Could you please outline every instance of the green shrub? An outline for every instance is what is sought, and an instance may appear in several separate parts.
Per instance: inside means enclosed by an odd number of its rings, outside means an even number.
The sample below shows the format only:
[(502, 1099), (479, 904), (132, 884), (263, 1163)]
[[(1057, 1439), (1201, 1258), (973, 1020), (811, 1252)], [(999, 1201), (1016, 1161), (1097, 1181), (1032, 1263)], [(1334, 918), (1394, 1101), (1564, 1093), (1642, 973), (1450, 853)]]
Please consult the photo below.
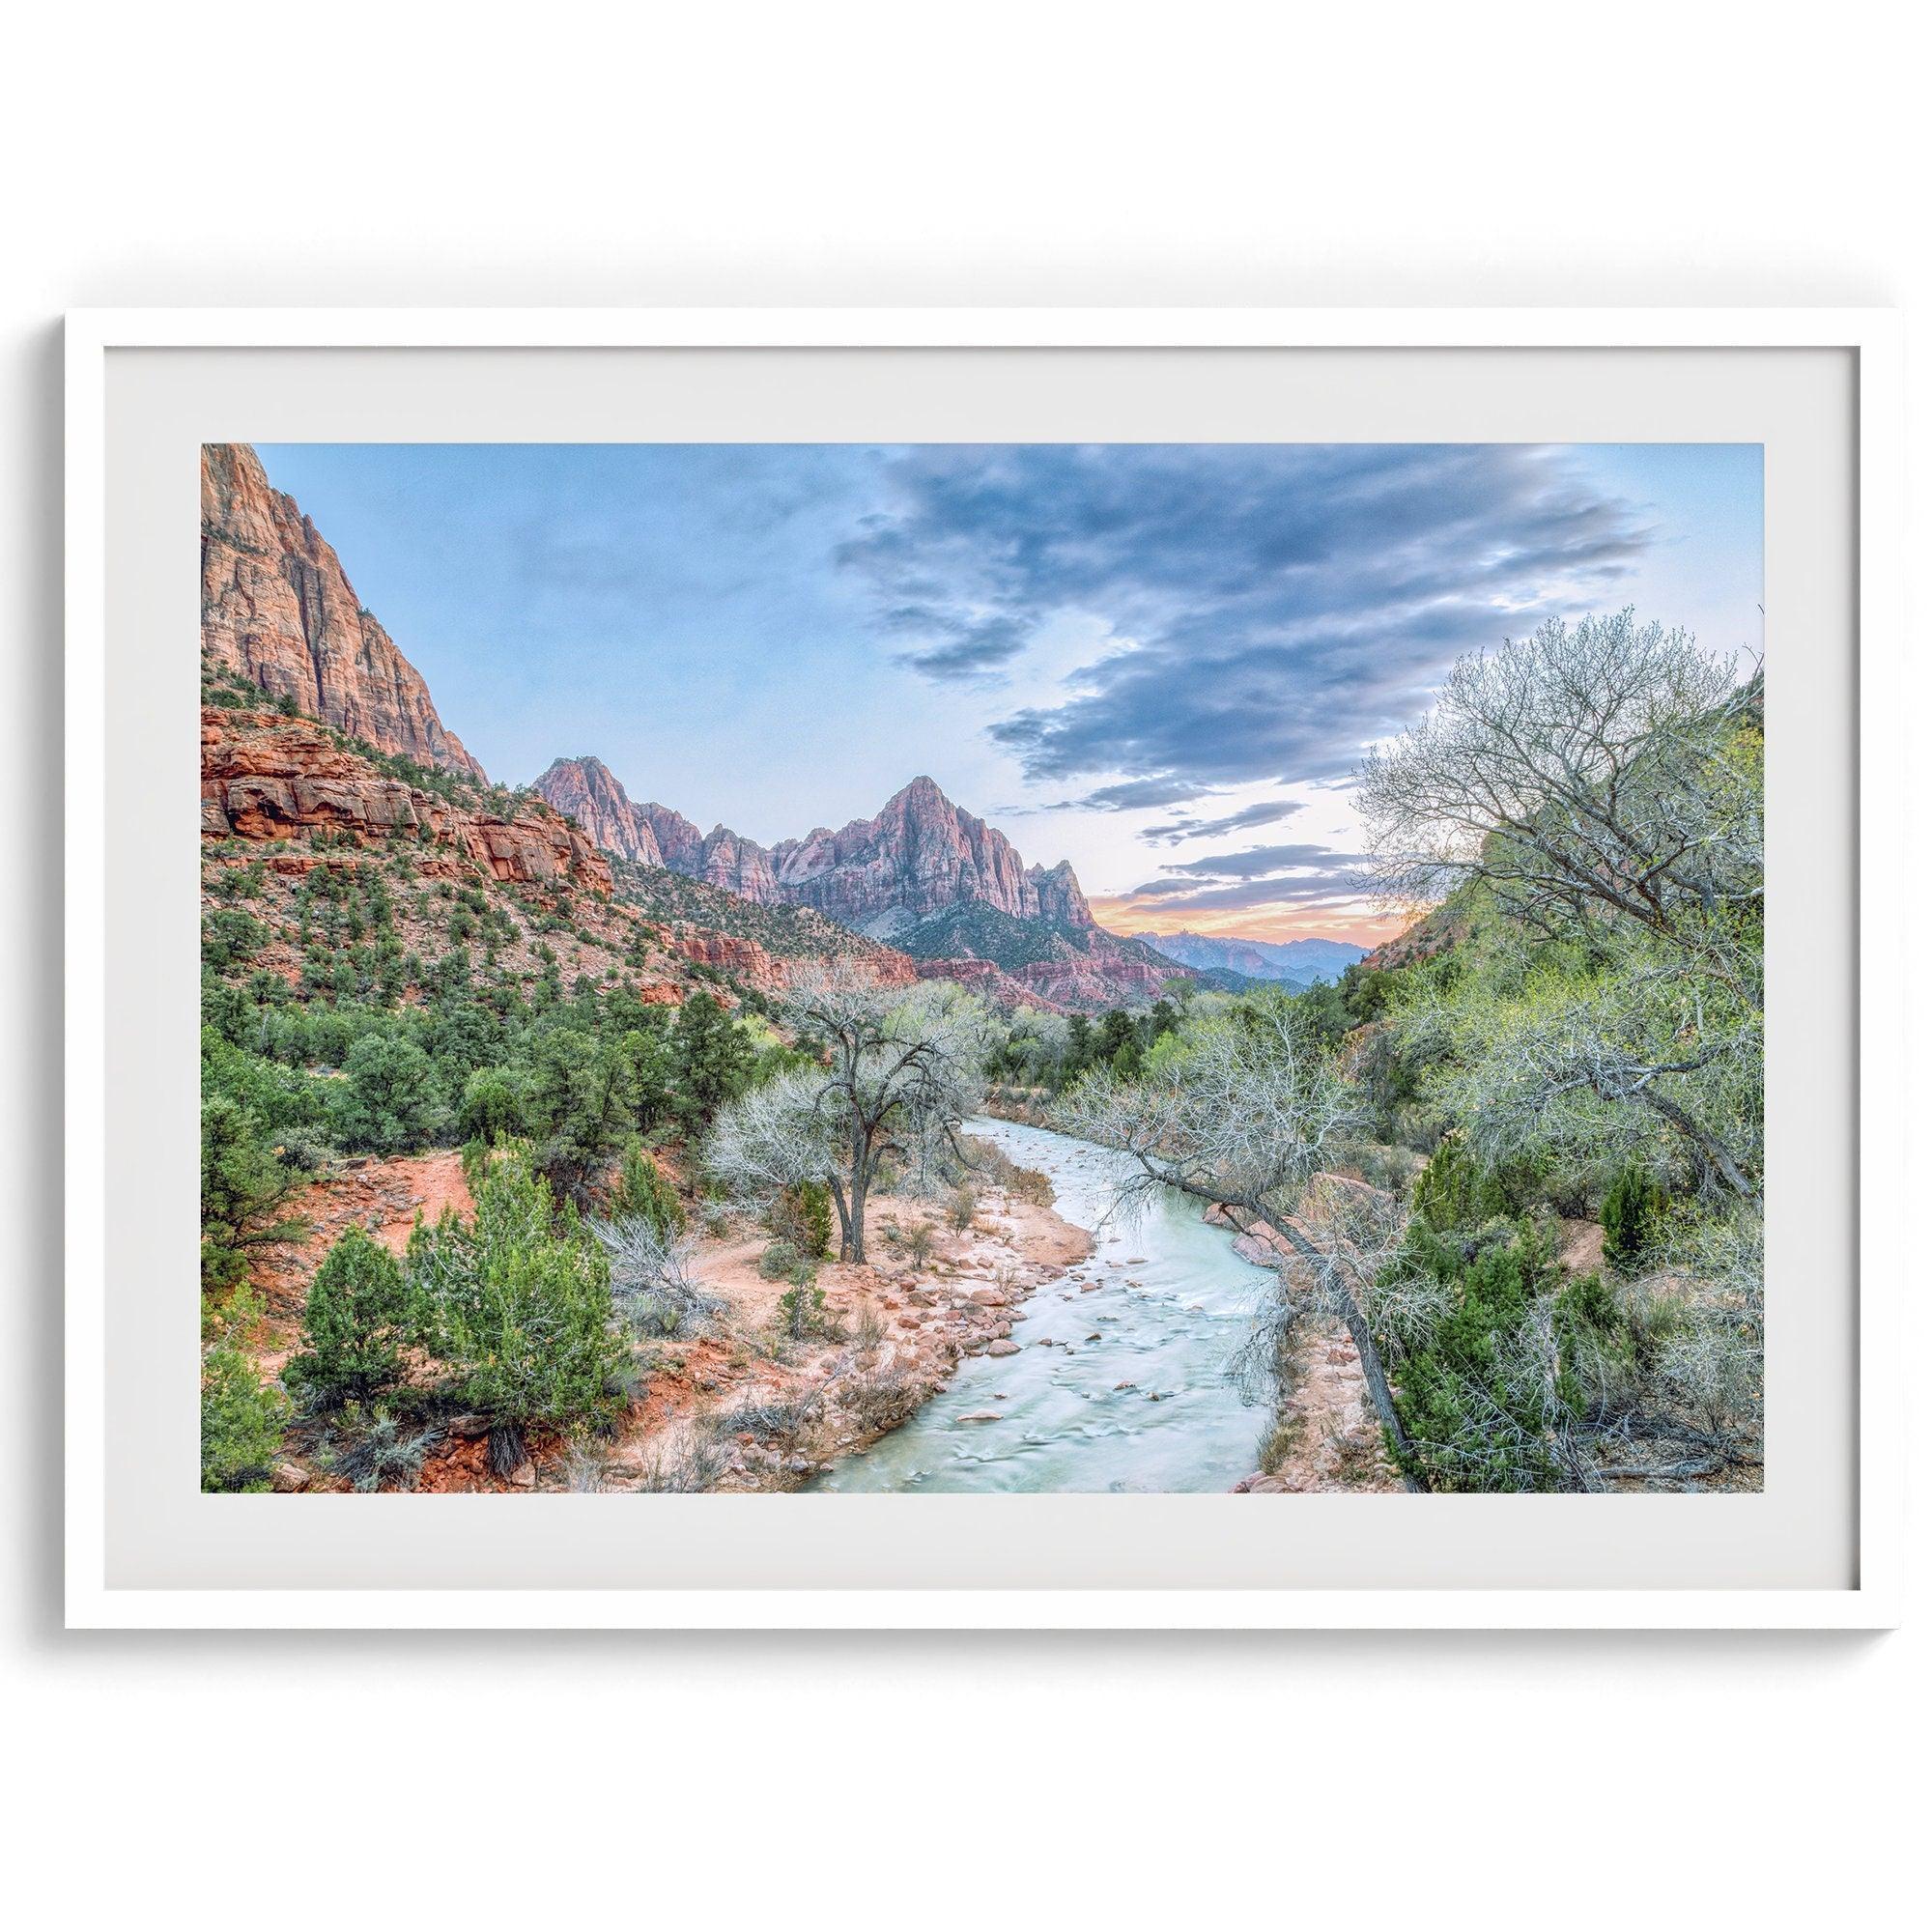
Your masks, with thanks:
[(685, 1211), (668, 1178), (636, 1139), (625, 1150), (611, 1200), (611, 1219), (640, 1219), (650, 1224), (663, 1238), (682, 1232), (686, 1222)]
[(345, 1079), (336, 1095), (334, 1115), (337, 1139), (342, 1147), (391, 1155), (426, 1146), (443, 1124), (444, 1115), (431, 1062), (421, 1046), (408, 1037), (368, 1034), (355, 1043), (344, 1061)]
[(1415, 1180), (1413, 1209), (1428, 1228), (1439, 1234), (1455, 1229), (1475, 1229), (1509, 1211), (1505, 1195), (1493, 1176), (1478, 1170), (1460, 1135), (1446, 1135)]
[(269, 928), (246, 912), (235, 907), (221, 907), (207, 915), (203, 920), (201, 954), (203, 963), (218, 973), (225, 973), (253, 959), (268, 940)]
[(401, 1350), (406, 1314), (402, 1270), (388, 1252), (363, 1230), (352, 1227), (329, 1249), (310, 1286), (301, 1316), (305, 1348), (289, 1362), (284, 1376), (290, 1387), (316, 1407), (336, 1407), (349, 1401), (362, 1402), (399, 1380), (403, 1365)]
[(1449, 1290), (1445, 1310), (1422, 1342), (1402, 1352), (1392, 1371), (1397, 1410), (1409, 1442), (1403, 1465), (1432, 1490), (1453, 1492), (1543, 1490), (1555, 1487), (1557, 1472), (1548, 1445), (1556, 1397), (1546, 1372), (1547, 1346), (1539, 1344), (1531, 1317), (1537, 1303), (1554, 1291), (1558, 1277), (1547, 1245), (1527, 1223), (1468, 1243), (1435, 1232), (1419, 1219), (1411, 1225), (1398, 1267), (1416, 1269)]
[(520, 1072), (512, 1067), (492, 1065), (475, 1068), (465, 1082), (457, 1118), (457, 1131), (467, 1140), (477, 1140), (492, 1146), (526, 1133), (527, 1087)]
[(282, 1213), (299, 1179), (279, 1158), (256, 1113), (232, 1097), (217, 1094), (204, 1099), (201, 1110), (201, 1276), (204, 1292), (223, 1292), (245, 1279), (247, 1251), (256, 1246), (291, 1238), (302, 1233), (304, 1224)]
[(1632, 1160), (1619, 1170), (1605, 1195), (1601, 1219), (1605, 1235), (1604, 1253), (1606, 1264), (1618, 1272), (1629, 1276), (1642, 1271), (1651, 1260), (1661, 1236), (1666, 1198), (1662, 1186), (1649, 1168)]
[(232, 1296), (218, 1320), (216, 1336), (204, 1350), (201, 1371), (201, 1488), (207, 1492), (261, 1492), (270, 1490), (288, 1409), (287, 1399), (275, 1385), (263, 1379), (242, 1348), (242, 1339), (261, 1315), (261, 1302), (244, 1290)]
[(831, 1326), (823, 1291), (817, 1286), (815, 1269), (801, 1262), (792, 1271), (790, 1287), (781, 1295), (778, 1306), (780, 1326), (784, 1334), (794, 1340), (802, 1340), (828, 1332)]
[(786, 1186), (775, 1200), (767, 1221), (775, 1236), (789, 1243), (802, 1256), (811, 1260), (826, 1260), (832, 1253), (833, 1210), (829, 1188), (822, 1182), (808, 1180)]
[(523, 1463), (527, 1431), (607, 1424), (621, 1406), (620, 1377), (628, 1352), (614, 1332), (609, 1264), (603, 1249), (568, 1202), (559, 1208), (526, 1154), (515, 1152), (494, 1161), (482, 1176), (473, 1221), (464, 1222), (448, 1210), (434, 1226), (417, 1225), (405, 1264), (412, 1325), (430, 1351), (446, 1367), (448, 1398), (491, 1423), (491, 1463), (500, 1474)]
[(767, 1280), (789, 1279), (804, 1258), (789, 1240), (775, 1239), (762, 1250), (757, 1262), (758, 1273)]

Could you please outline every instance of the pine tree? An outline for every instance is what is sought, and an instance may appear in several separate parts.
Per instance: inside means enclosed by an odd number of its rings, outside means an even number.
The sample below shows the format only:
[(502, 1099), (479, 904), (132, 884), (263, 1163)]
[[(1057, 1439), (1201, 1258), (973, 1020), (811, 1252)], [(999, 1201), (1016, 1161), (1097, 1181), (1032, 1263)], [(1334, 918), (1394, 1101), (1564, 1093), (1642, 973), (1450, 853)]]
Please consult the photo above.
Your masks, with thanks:
[(1665, 1198), (1663, 1189), (1650, 1169), (1633, 1160), (1620, 1169), (1605, 1198), (1601, 1220), (1605, 1233), (1604, 1254), (1606, 1264), (1625, 1275), (1639, 1273), (1649, 1261), (1661, 1234)]

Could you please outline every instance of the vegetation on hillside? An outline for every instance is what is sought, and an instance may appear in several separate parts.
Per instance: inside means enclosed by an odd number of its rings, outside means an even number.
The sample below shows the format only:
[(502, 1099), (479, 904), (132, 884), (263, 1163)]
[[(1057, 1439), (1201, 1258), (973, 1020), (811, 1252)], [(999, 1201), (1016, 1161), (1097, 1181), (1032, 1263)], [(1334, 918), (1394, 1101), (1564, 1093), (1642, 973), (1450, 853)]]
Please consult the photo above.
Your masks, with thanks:
[(866, 958), (883, 952), (875, 943), (807, 907), (766, 905), (666, 868), (610, 855), (618, 898), (658, 923), (694, 926), (752, 941), (776, 957), (786, 959)]
[[(1018, 1015), (993, 1063), (1054, 1093), (1061, 1124), (1133, 1152), (1144, 1186), (1170, 1185), (1240, 1210), (1286, 1249), (1273, 1365), (1292, 1379), (1298, 1333), (1311, 1319), (1340, 1321), (1354, 1342), (1389, 1451), (1410, 1486), (1437, 1490), (1597, 1489), (1632, 1481), (1754, 1483), (1762, 1425), (1762, 722), (1758, 682), (1736, 683), (1683, 637), (1622, 614), (1537, 634), (1455, 669), (1433, 715), (1368, 763), (1360, 794), (1390, 891), (1450, 897), (1438, 926), (1454, 940), (1391, 971), (1352, 967), (1336, 985), (1201, 995), (1178, 1008), (1172, 1032), (1067, 1079), (1065, 1037), (1043, 1016)], [(1562, 1264), (1583, 1219), (1603, 1222), (1602, 1267)]]

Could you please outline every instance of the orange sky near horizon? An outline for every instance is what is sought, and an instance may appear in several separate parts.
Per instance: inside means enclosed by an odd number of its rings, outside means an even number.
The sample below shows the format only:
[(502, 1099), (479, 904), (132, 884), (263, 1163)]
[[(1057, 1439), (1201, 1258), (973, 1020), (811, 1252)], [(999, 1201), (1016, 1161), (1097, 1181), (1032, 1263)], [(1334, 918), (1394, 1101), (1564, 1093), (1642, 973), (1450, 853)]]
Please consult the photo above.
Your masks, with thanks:
[(1170, 933), (1189, 931), (1215, 938), (1286, 942), (1302, 938), (1327, 938), (1373, 948), (1404, 931), (1419, 916), (1413, 913), (1384, 914), (1364, 907), (1300, 908), (1284, 905), (1277, 910), (1260, 907), (1219, 913), (1172, 907), (1159, 910), (1138, 905), (1132, 897), (1094, 897), (1089, 904), (1096, 922), (1109, 930), (1124, 936), (1139, 932)]

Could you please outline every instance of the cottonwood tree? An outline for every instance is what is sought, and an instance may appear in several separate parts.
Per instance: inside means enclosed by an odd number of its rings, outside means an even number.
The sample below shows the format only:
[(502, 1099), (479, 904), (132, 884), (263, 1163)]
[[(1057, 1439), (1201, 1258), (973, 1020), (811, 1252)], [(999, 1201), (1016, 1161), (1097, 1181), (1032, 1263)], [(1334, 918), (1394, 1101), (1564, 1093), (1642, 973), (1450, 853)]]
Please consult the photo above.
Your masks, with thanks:
[(1481, 877), (1529, 928), (1553, 937), (1588, 936), (1606, 922), (1623, 922), (1651, 937), (1665, 953), (1730, 980), (1740, 995), (1760, 1006), (1763, 876), (1761, 684), (1706, 656), (1686, 632), (1638, 623), (1631, 610), (1568, 625), (1556, 617), (1494, 653), (1463, 658), (1448, 674), (1430, 717), (1365, 760), (1357, 791), (1381, 886), (1394, 897), (1431, 898), (1463, 878)]
[(1074, 1091), (1056, 1112), (1066, 1130), (1125, 1151), (1136, 1166), (1117, 1191), (1121, 1205), (1131, 1209), (1164, 1185), (1208, 1202), (1231, 1206), (1272, 1230), (1312, 1270), (1319, 1293), (1346, 1326), (1357, 1350), (1376, 1416), (1400, 1451), (1407, 1442), (1378, 1345), (1362, 1305), (1362, 1290), (1377, 1274), (1391, 1236), (1378, 1227), (1370, 1253), (1353, 1237), (1347, 1213), (1305, 1214), (1312, 1185), (1357, 1143), (1366, 1119), (1361, 1101), (1321, 1049), (1304, 1018), (1279, 998), (1210, 1018), (1190, 1030), (1184, 1050), (1166, 1057), (1158, 1072), (1132, 1084), (1093, 1076)]
[(1761, 684), (1705, 657), (1684, 632), (1638, 625), (1628, 611), (1570, 626), (1551, 618), (1527, 639), (1455, 666), (1430, 717), (1364, 763), (1358, 793), (1382, 886), (1393, 896), (1430, 896), (1462, 880), (1478, 879), (1531, 935), (1572, 943), (1586, 971), (1531, 984), (1521, 1000), (1494, 1000), (1479, 1014), (1463, 997), (1447, 1022), (1420, 1007), (1406, 1018), (1411, 1031), (1444, 1024), (1462, 1069), (1457, 1109), (1491, 1154), (1538, 1143), (1614, 1147), (1661, 1130), (1685, 1150), (1709, 1192), (1749, 1203), (1761, 1197), (1762, 935), (1763, 871)]
[(978, 1101), (987, 1036), (983, 1009), (960, 988), (937, 982), (909, 991), (880, 986), (847, 964), (835, 964), (801, 972), (781, 1005), (781, 1017), (819, 1065), (789, 1070), (723, 1108), (706, 1146), (706, 1165), (712, 1176), (737, 1196), (767, 1200), (788, 1186), (812, 1179), (827, 1185), (839, 1220), (841, 1261), (866, 1262), (865, 1214), (882, 1161), (891, 1153), (929, 1160), (934, 1137), (951, 1142), (957, 1124)]

